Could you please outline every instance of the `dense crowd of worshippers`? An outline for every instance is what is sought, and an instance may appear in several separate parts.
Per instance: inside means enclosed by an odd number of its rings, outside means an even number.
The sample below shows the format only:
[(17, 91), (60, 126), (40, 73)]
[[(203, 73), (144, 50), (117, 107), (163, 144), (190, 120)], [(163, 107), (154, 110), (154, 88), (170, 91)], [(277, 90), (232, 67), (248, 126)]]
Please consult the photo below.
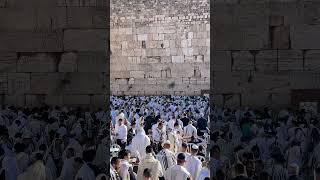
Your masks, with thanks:
[(207, 151), (209, 140), (209, 132), (208, 128), (209, 120), (209, 101), (208, 97), (202, 96), (153, 96), (149, 97), (112, 97), (111, 114), (112, 122), (111, 139), (112, 143), (111, 148), (111, 167), (110, 172), (112, 180), (156, 180), (160, 179), (171, 180), (209, 180), (210, 174), (208, 165), (209, 159), (209, 152)]
[(211, 169), (214, 180), (227, 180), (231, 179), (236, 180), (320, 180), (320, 153), (319, 114), (315, 112), (305, 109), (295, 110), (291, 109), (277, 110), (277, 111), (266, 108), (258, 110), (248, 108), (238, 109), (218, 108), (213, 111), (210, 117), (212, 125), (210, 129), (211, 131), (211, 141), (212, 147), (210, 148), (211, 158)]

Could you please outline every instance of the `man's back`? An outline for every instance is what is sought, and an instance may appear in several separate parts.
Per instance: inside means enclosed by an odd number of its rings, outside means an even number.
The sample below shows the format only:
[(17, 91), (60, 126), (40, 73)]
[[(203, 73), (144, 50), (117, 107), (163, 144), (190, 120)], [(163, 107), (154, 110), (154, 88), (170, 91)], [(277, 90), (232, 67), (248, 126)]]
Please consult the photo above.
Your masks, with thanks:
[(186, 179), (190, 178), (190, 174), (183, 166), (177, 165), (175, 165), (173, 166), (166, 171), (164, 175), (165, 179), (166, 180), (188, 180)]
[(146, 168), (151, 169), (152, 179), (158, 179), (158, 178), (163, 176), (163, 172), (162, 169), (160, 162), (156, 159), (150, 154), (147, 154), (146, 158), (142, 160), (142, 161), (139, 165), (138, 169), (137, 178), (138, 180), (143, 179), (143, 173)]

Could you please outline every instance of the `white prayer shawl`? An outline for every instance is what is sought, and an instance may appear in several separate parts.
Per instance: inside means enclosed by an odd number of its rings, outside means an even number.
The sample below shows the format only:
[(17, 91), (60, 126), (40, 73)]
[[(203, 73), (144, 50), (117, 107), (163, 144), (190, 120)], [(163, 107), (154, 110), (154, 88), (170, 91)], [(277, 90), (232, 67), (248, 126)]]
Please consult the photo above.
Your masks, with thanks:
[(69, 158), (64, 161), (63, 166), (61, 172), (61, 176), (60, 174), (59, 180), (72, 180), (75, 174), (75, 170), (73, 166), (74, 160), (74, 158)]
[(167, 149), (165, 149), (161, 150), (157, 155), (157, 158), (160, 162), (163, 170), (166, 170), (176, 164), (177, 164), (176, 158), (175, 154), (171, 151)]
[(20, 172), (24, 172), (27, 168), (29, 164), (29, 158), (28, 154), (25, 153), (25, 152), (21, 152), (16, 155), (17, 164), (19, 171)]
[(106, 144), (102, 143), (101, 142), (98, 146), (96, 153), (95, 160), (94, 158), (93, 164), (94, 164), (98, 166), (102, 164), (106, 161), (107, 157), (107, 155), (108, 149)]
[(129, 168), (133, 168), (132, 167), (131, 163), (130, 165), (128, 161), (124, 160), (122, 160), (120, 164), (120, 176), (122, 179), (123, 180), (130, 180), (130, 177)]
[(300, 146), (294, 146), (290, 148), (289, 148), (286, 153), (286, 158), (288, 161), (287, 160), (288, 165), (292, 163), (296, 163), (300, 168), (302, 164), (302, 156), (303, 158), (302, 150)]
[(176, 153), (178, 149), (179, 141), (176, 133), (174, 132), (169, 132), (168, 135), (168, 139), (170, 142), (170, 149), (172, 152)]
[(47, 180), (46, 174), (46, 170), (44, 165), (42, 161), (37, 161), (29, 167), (26, 172), (23, 173), (18, 176), (18, 180)]
[(141, 132), (138, 133), (138, 134), (133, 137), (132, 141), (132, 145), (131, 149), (138, 151), (142, 159), (143, 158), (144, 158), (146, 154), (145, 150), (147, 146), (151, 144), (150, 139), (148, 136)]
[(190, 124), (184, 128), (184, 137), (187, 138), (191, 138), (191, 136), (195, 136), (193, 137), (197, 138), (197, 129), (191, 124)]
[(75, 177), (75, 180), (81, 179), (82, 180), (95, 180), (95, 176), (94, 173), (85, 162), (80, 169), (78, 171)]
[(66, 158), (66, 152), (69, 148), (73, 148), (75, 152), (75, 157), (82, 157), (83, 148), (79, 143), (78, 141), (74, 139), (70, 139), (70, 141), (67, 147), (66, 147), (64, 152), (63, 153), (63, 160), (67, 159)]
[(271, 179), (274, 180), (286, 180), (288, 178), (286, 169), (282, 166), (278, 164), (276, 164), (270, 168), (269, 171), (268, 171), (271, 176)]
[(198, 177), (194, 180), (203, 180), (207, 177), (210, 178), (210, 171), (207, 167), (203, 167), (199, 173)]
[(151, 179), (154, 180), (158, 180), (160, 176), (161, 177), (163, 176), (163, 172), (162, 167), (159, 161), (153, 157), (154, 156), (150, 153), (151, 154), (147, 154), (145, 158), (141, 161), (138, 167), (137, 178), (137, 180), (142, 180), (143, 178), (143, 173), (146, 168), (150, 169), (151, 171)]
[(186, 168), (191, 175), (192, 179), (196, 179), (198, 176), (201, 170), (202, 166), (201, 162), (198, 158), (194, 156), (190, 156), (187, 161), (186, 166)]
[(191, 175), (187, 170), (185, 167), (179, 165), (175, 165), (173, 166), (166, 171), (164, 175), (165, 179), (166, 180), (187, 180), (187, 178), (191, 177)]
[(6, 180), (17, 180), (17, 179), (19, 172), (18, 166), (16, 162), (16, 158), (13, 156), (9, 155), (5, 155), (5, 156), (2, 162), (2, 167), (5, 171), (5, 174)]
[(45, 167), (46, 169), (47, 180), (56, 180), (57, 176), (57, 169), (55, 164), (50, 154), (46, 159)]

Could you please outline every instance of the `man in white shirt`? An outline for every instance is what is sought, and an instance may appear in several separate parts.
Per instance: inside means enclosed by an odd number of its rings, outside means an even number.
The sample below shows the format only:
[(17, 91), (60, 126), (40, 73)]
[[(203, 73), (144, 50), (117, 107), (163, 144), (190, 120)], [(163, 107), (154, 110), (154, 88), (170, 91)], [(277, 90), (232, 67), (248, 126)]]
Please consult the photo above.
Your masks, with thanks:
[(177, 165), (175, 165), (170, 168), (165, 172), (164, 176), (165, 180), (192, 180), (191, 174), (190, 174), (184, 166), (186, 162), (186, 158), (184, 154), (183, 153), (179, 153), (177, 159)]
[(123, 120), (121, 119), (119, 119), (119, 126), (116, 132), (117, 136), (117, 144), (122, 148), (120, 149), (125, 149), (127, 138), (127, 125), (126, 127), (123, 123)]
[(194, 127), (191, 120), (190, 120), (188, 125), (184, 128), (184, 139), (188, 141), (190, 141), (193, 136), (196, 140), (197, 138), (197, 130), (195, 126)]
[(172, 166), (176, 164), (176, 158), (174, 154), (170, 149), (170, 141), (166, 141), (163, 146), (163, 150), (162, 150), (157, 154), (157, 158), (160, 162), (163, 170), (166, 170)]
[(153, 136), (152, 136), (155, 147), (154, 147), (156, 152), (159, 152), (162, 148), (161, 144), (166, 140), (165, 134), (166, 135), (164, 130), (163, 129), (163, 123), (161, 122), (159, 122), (158, 126), (153, 132)]
[(135, 174), (133, 174), (133, 168), (131, 164), (129, 163), (130, 157), (131, 156), (129, 151), (128, 150), (124, 150), (119, 153), (122, 157), (119, 158), (121, 158), (120, 167), (120, 176), (122, 179), (123, 180), (130, 180), (135, 178), (131, 178), (131, 176), (135, 177)]
[(201, 170), (202, 166), (201, 162), (196, 155), (197, 155), (198, 151), (198, 149), (199, 149), (197, 145), (192, 145), (191, 150), (191, 155), (187, 160), (186, 164), (186, 168), (191, 175), (193, 179), (196, 179), (198, 176)]

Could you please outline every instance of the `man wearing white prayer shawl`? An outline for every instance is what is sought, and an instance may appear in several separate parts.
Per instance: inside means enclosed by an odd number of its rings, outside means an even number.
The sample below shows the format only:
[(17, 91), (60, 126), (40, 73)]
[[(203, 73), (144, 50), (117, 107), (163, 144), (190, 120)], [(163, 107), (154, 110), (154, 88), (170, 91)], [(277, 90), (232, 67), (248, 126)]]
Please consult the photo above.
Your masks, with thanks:
[(163, 149), (158, 153), (156, 157), (157, 157), (157, 158), (160, 162), (163, 170), (165, 171), (166, 170), (172, 166), (176, 164), (176, 158), (173, 152), (171, 151), (170, 150), (170, 141), (166, 140), (168, 141), (165, 141), (163, 145)]
[(144, 158), (146, 154), (145, 150), (148, 145), (150, 145), (151, 141), (150, 143), (150, 138), (146, 135), (142, 129), (143, 128), (139, 128), (138, 130), (137, 128), (137, 134), (133, 137), (131, 145), (131, 149), (136, 150), (138, 151), (142, 159), (143, 158)]
[(170, 150), (174, 153), (176, 153), (178, 149), (179, 144), (179, 140), (177, 136), (176, 131), (174, 131), (170, 128), (168, 128), (168, 140), (169, 140), (171, 145), (170, 148), (171, 146)]
[(202, 166), (201, 161), (196, 156), (198, 152), (198, 148), (199, 149), (197, 145), (192, 145), (191, 150), (191, 156), (189, 156), (189, 158), (185, 161), (187, 161), (186, 164), (186, 168), (191, 175), (192, 178), (195, 179), (197, 178), (201, 170)]
[(18, 166), (16, 162), (16, 158), (12, 155), (10, 154), (6, 154), (4, 150), (0, 147), (0, 163), (2, 163), (1, 167), (5, 172), (5, 179), (8, 180), (17, 180), (17, 175), (18, 177), (19, 171)]
[(153, 155), (153, 151), (152, 146), (148, 145), (145, 150), (146, 152), (146, 156), (140, 163), (138, 167), (137, 178), (137, 180), (142, 180), (143, 178), (143, 173), (146, 168), (150, 169), (151, 171), (151, 179), (154, 180), (158, 180), (160, 176), (161, 177), (163, 176), (163, 172), (162, 167), (159, 161), (160, 160), (155, 159)]
[(43, 163), (42, 158), (43, 160), (43, 155), (40, 153), (36, 153), (35, 157), (35, 161), (32, 165), (28, 167), (26, 171), (18, 176), (18, 180), (47, 180), (46, 169), (44, 164)]
[(77, 172), (74, 180), (95, 180), (95, 176), (93, 171), (82, 159), (77, 157), (77, 158), (74, 159), (74, 163), (73, 165), (75, 169)]
[(192, 180), (191, 174), (188, 171), (184, 166), (186, 161), (186, 158), (184, 154), (183, 153), (179, 153), (177, 159), (177, 165), (175, 165), (168, 169), (164, 174), (164, 176), (165, 180)]
[(25, 148), (25, 145), (22, 143), (16, 143), (14, 147), (16, 155), (16, 159), (19, 170), (20, 173), (25, 171), (27, 168), (29, 164), (29, 155), (24, 152)]
[(63, 160), (66, 159), (66, 150), (70, 148), (73, 148), (75, 151), (75, 157), (82, 157), (83, 149), (83, 148), (77, 140), (72, 138), (69, 138), (68, 140), (68, 144), (64, 151), (62, 156)]
[(200, 172), (199, 173), (199, 174), (196, 180), (205, 180), (205, 178), (210, 178), (210, 171), (208, 167), (206, 167), (208, 166), (203, 164), (203, 166)]
[(64, 161), (60, 176), (58, 179), (59, 180), (70, 180), (68, 179), (72, 180), (75, 174), (75, 170), (73, 165), (74, 163), (74, 157), (75, 153), (73, 148), (69, 148), (68, 150), (67, 148), (67, 159), (65, 160)]

